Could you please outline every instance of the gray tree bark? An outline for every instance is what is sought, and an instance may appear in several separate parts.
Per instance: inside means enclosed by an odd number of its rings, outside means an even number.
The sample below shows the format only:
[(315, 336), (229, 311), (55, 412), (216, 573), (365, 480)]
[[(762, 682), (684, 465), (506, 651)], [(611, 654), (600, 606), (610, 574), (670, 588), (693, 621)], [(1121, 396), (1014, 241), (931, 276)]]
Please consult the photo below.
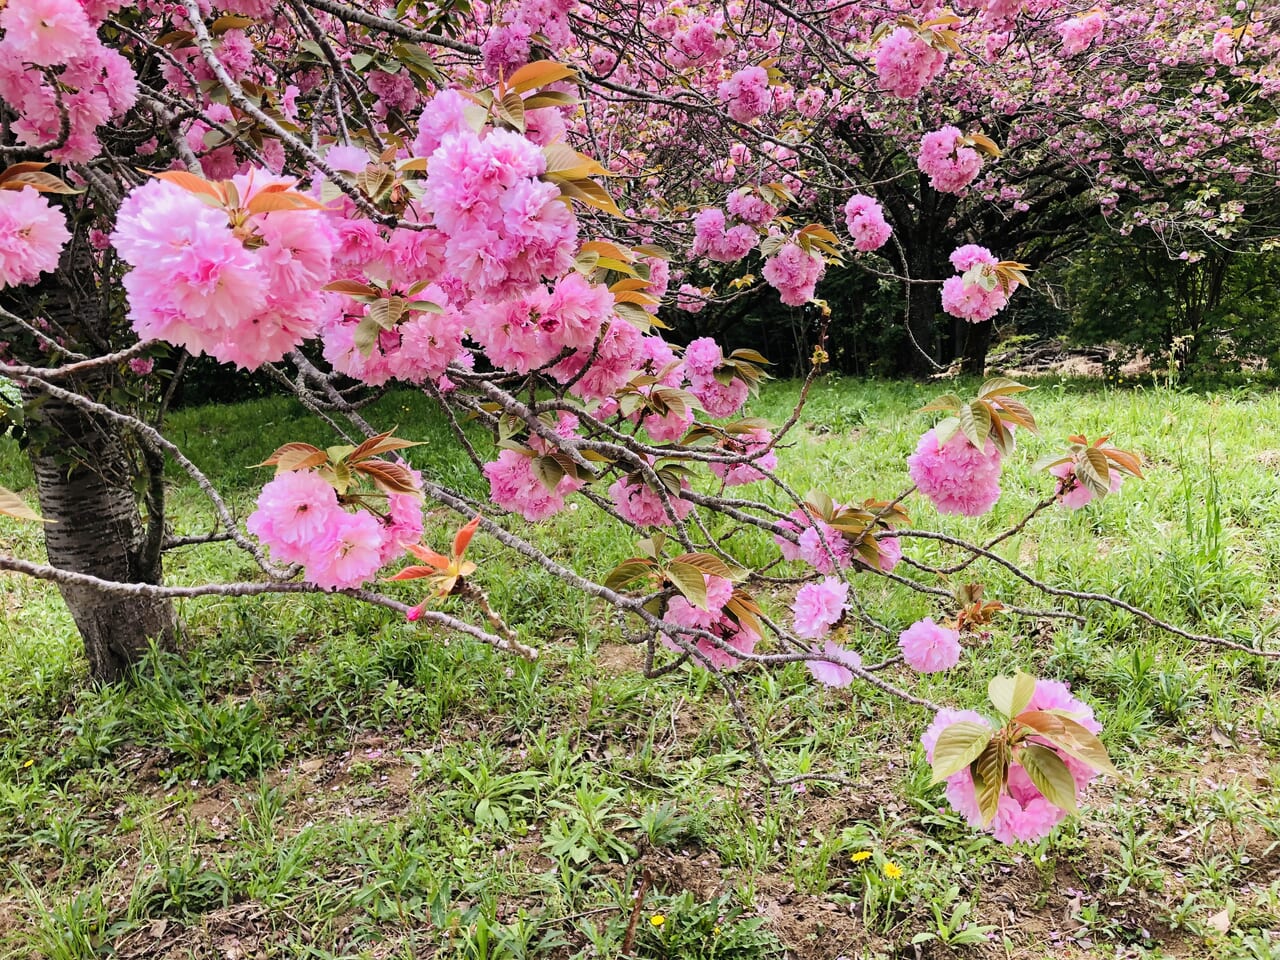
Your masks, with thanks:
[[(162, 569), (159, 552), (142, 519), (134, 489), (135, 460), (117, 429), (62, 401), (49, 399), (39, 408), (35, 421), (60, 439), (45, 443), (31, 455), (42, 513), (46, 520), (45, 533), (49, 563), (55, 567), (115, 581), (161, 583)], [(118, 680), (147, 650), (150, 640), (165, 648), (174, 645), (177, 619), (171, 602), (162, 598), (112, 596), (82, 586), (62, 584), (58, 586), (82, 637), (93, 678), (104, 681)]]
[[(161, 547), (164, 531), (163, 457), (121, 432), (120, 427), (69, 403), (28, 388), (23, 394), (27, 404), (28, 455), (32, 464), (43, 518), (48, 559), (51, 566), (112, 581), (158, 584), (162, 579)], [(118, 680), (146, 651), (152, 640), (162, 647), (174, 646), (178, 621), (169, 599), (108, 595), (86, 586), (62, 584), (58, 586), (82, 637), (93, 678), (104, 681)], [(92, 264), (77, 237), (65, 257), (62, 267), (33, 290), (28, 300), (12, 305), (19, 315), (47, 317), (67, 340), (92, 353), (108, 349), (111, 310), (99, 291)], [(106, 392), (114, 373), (106, 370), (59, 384), (91, 399)], [(139, 486), (149, 515), (145, 524), (139, 506)], [(44, 363), (47, 355), (38, 345), (33, 360)]]

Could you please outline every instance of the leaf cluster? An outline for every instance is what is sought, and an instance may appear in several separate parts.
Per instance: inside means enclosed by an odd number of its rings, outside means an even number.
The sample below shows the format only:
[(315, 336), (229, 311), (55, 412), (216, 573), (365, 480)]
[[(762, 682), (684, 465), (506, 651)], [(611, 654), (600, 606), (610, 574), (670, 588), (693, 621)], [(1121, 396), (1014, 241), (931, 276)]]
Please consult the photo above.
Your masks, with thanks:
[(985, 723), (962, 721), (945, 727), (935, 744), (932, 768), (934, 783), (939, 783), (967, 768), (973, 780), (979, 809), (984, 824), (990, 823), (997, 811), (1001, 794), (1006, 791), (1011, 765), (1018, 764), (1049, 803), (1075, 815), (1078, 811), (1075, 781), (1063, 758), (1070, 757), (1100, 773), (1118, 775), (1099, 739), (1066, 710), (1027, 710), (1035, 691), (1037, 679), (1019, 670), (1014, 676), (996, 676), (988, 685), (989, 700), (1006, 722), (997, 729)]

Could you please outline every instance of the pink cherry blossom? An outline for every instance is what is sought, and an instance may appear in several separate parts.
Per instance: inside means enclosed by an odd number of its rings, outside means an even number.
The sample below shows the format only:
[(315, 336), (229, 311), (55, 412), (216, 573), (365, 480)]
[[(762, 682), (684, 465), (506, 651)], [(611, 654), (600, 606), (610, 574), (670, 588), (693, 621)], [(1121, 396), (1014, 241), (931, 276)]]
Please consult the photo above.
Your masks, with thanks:
[(862, 252), (868, 252), (878, 249), (887, 242), (892, 233), (892, 228), (885, 220), (882, 206), (873, 198), (863, 194), (854, 194), (847, 202), (844, 208), (846, 226), (854, 242), (855, 248)]
[[(776, 470), (778, 463), (776, 451), (771, 449), (749, 462), (729, 465), (713, 462), (709, 464), (710, 471), (725, 482), (726, 486), (742, 485), (764, 479), (761, 469), (771, 471)], [(718, 445), (727, 452), (740, 455), (748, 455), (768, 447), (774, 437), (767, 428), (759, 427), (743, 433), (731, 435)]]
[(993, 270), (999, 261), (986, 247), (969, 244), (958, 248), (950, 255), (951, 262), (962, 274), (946, 279), (942, 289), (942, 305), (948, 313), (971, 322), (978, 322), (990, 319), (1007, 305), (1010, 295)]
[[(661, 495), (645, 481), (642, 475), (633, 473), (620, 476), (607, 490), (620, 515), (631, 522), (643, 527), (649, 526), (662, 527), (671, 525), (672, 521)], [(667, 498), (671, 512), (678, 519), (684, 520), (693, 509), (693, 503), (666, 489)], [(680, 486), (681, 490), (689, 489), (688, 481), (681, 477)]]
[(364, 511), (353, 513), (339, 511), (323, 539), (311, 547), (311, 556), (305, 567), (304, 576), (319, 587), (326, 589), (342, 589), (359, 587), (372, 577), (382, 565), (383, 529), (377, 518)]
[(6, 34), (0, 44), (5, 48), (4, 54), (13, 53), (27, 63), (37, 66), (52, 66), (65, 63), (79, 54), (93, 39), (93, 30), (81, 5), (74, 0), (12, 0), (0, 13), (0, 29)]
[(957, 631), (936, 624), (932, 618), (926, 617), (910, 626), (899, 635), (899, 644), (906, 662), (914, 669), (922, 673), (933, 673), (949, 669), (958, 663), (962, 650)]
[(500, 452), (497, 460), (484, 465), (483, 471), (490, 484), (490, 497), (499, 506), (517, 513), (529, 521), (539, 521), (554, 515), (564, 508), (564, 497), (581, 487), (581, 482), (566, 474), (558, 483), (555, 490), (550, 490), (533, 472), (532, 457), (515, 450), (504, 449)]
[(738, 70), (727, 80), (719, 84), (718, 93), (721, 100), (726, 103), (729, 114), (733, 119), (741, 123), (748, 123), (769, 112), (773, 104), (773, 95), (769, 85), (768, 73), (763, 67), (753, 66)]
[(1102, 33), (1106, 20), (1106, 15), (1100, 11), (1093, 11), (1082, 16), (1065, 20), (1059, 25), (1058, 30), (1062, 38), (1063, 53), (1069, 56), (1078, 54), (1089, 48)]
[(775, 255), (766, 262), (762, 272), (765, 280), (779, 292), (783, 303), (792, 306), (800, 306), (812, 299), (816, 285), (825, 271), (825, 262), (819, 254), (806, 251), (798, 243), (787, 243), (782, 246)]
[(334, 488), (313, 471), (287, 471), (279, 474), (265, 485), (259, 495), (256, 510), (246, 520), (246, 528), (269, 547), (276, 558), (288, 563), (305, 563), (310, 561), (315, 545), (323, 540), (336, 521), (335, 516), (342, 513)]
[(876, 49), (874, 65), (882, 87), (898, 97), (915, 98), (942, 70), (946, 61), (945, 53), (929, 44), (912, 30), (904, 26), (899, 26), (880, 42)]
[[(1015, 763), (1010, 766), (1007, 786), (999, 799), (996, 814), (987, 828), (1001, 843), (1035, 842), (1048, 835), (1054, 826), (1065, 818), (1066, 812), (1050, 803), (1035, 786), (1022, 767)], [(1095, 719), (1091, 708), (1072, 697), (1066, 685), (1057, 681), (1038, 680), (1028, 708), (1034, 710), (1062, 709), (1088, 730), (1096, 734), (1102, 729)], [(975, 828), (983, 825), (971, 772), (966, 768), (948, 778), (945, 793), (949, 804)], [(974, 711), (942, 709), (920, 739), (931, 763), (936, 743), (943, 730), (958, 722), (970, 722), (990, 727), (986, 719)], [(1077, 794), (1084, 790), (1097, 773), (1092, 768), (1058, 751), (1076, 783)]]
[(963, 135), (958, 128), (948, 125), (923, 136), (917, 161), (918, 168), (930, 178), (930, 186), (939, 192), (950, 193), (961, 193), (975, 178), (981, 170), (983, 161), (977, 150), (960, 142)]
[[(1064, 506), (1072, 510), (1079, 510), (1095, 499), (1095, 492), (1076, 477), (1074, 465), (1070, 461), (1050, 468), (1048, 472), (1052, 475), (1059, 478), (1061, 482), (1057, 486), (1057, 500)], [(1117, 470), (1112, 469), (1109, 472), (1109, 488), (1111, 493), (1118, 492), (1125, 477)]]
[[(812, 651), (830, 659), (828, 660), (806, 660), (806, 667), (815, 680), (827, 686), (839, 688), (847, 687), (851, 684), (854, 674), (850, 668), (861, 668), (862, 662), (860, 655), (854, 651), (849, 650), (830, 640), (826, 640), (821, 648)], [(839, 661), (832, 664), (829, 660)]]
[(826, 577), (822, 581), (803, 585), (797, 592), (792, 608), (794, 629), (797, 636), (812, 639), (818, 639), (826, 635), (844, 614), (848, 604), (848, 584), (834, 577)]
[(17, 190), (0, 190), (0, 288), (34, 282), (42, 273), (56, 270), (63, 246), (71, 237), (65, 226), (65, 217), (31, 186)]
[(1000, 496), (1001, 455), (991, 440), (987, 438), (984, 450), (979, 451), (958, 431), (944, 443), (939, 442), (936, 430), (930, 429), (919, 441), (916, 451), (907, 458), (909, 475), (921, 493), (931, 501), (940, 513), (979, 516), (990, 510)]
[[(740, 662), (733, 651), (752, 653), (760, 638), (754, 630), (738, 624), (723, 611), (732, 596), (733, 584), (725, 578), (704, 574), (707, 596), (706, 610), (693, 605), (683, 596), (675, 596), (669, 602), (663, 619), (679, 626), (703, 630), (717, 637), (725, 648), (702, 637), (691, 642), (703, 660), (694, 660), (712, 670), (725, 670)], [(665, 646), (676, 651), (684, 650), (666, 634), (659, 634)]]

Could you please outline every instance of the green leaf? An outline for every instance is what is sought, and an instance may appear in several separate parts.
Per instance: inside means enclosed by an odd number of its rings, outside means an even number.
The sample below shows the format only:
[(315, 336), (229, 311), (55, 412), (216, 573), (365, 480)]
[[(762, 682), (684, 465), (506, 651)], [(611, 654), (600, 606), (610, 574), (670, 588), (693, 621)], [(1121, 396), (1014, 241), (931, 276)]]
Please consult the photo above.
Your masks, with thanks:
[(934, 429), (936, 441), (939, 447), (945, 445), (960, 429), (960, 422), (958, 418), (953, 416), (945, 418), (935, 425)]
[(1055, 751), (1032, 743), (1018, 751), (1017, 760), (1033, 783), (1050, 803), (1072, 814), (1078, 814), (1075, 783), (1069, 769)]
[(559, 484), (566, 474), (563, 465), (553, 456), (538, 456), (531, 459), (531, 469), (535, 477), (550, 491), (555, 491)]
[(1072, 718), (1056, 711), (1025, 711), (1014, 718), (1017, 722), (1035, 731), (1037, 735), (1048, 741), (1065, 753), (1101, 773), (1119, 776), (1119, 772), (1112, 763), (1103, 744), (1093, 733)]
[(357, 325), (353, 333), (353, 343), (357, 350), (366, 358), (370, 356), (378, 342), (378, 338), (382, 328), (372, 317), (365, 316)]
[(962, 405), (961, 399), (955, 394), (949, 393), (941, 396), (917, 410), (918, 413), (940, 411), (953, 413), (959, 409)]
[(932, 783), (939, 783), (969, 766), (985, 749), (994, 732), (989, 726), (970, 721), (961, 721), (947, 727), (941, 732), (935, 745), (932, 766), (933, 772)]
[(618, 590), (640, 579), (652, 576), (656, 569), (656, 565), (650, 560), (642, 558), (630, 558), (617, 565), (608, 575), (604, 582), (604, 586), (612, 590)]
[(644, 538), (639, 541), (638, 545), (641, 551), (644, 555), (653, 559), (657, 559), (662, 553), (665, 543), (666, 535), (660, 531), (655, 533), (650, 537)]
[(988, 693), (990, 701), (1001, 714), (1007, 718), (1013, 718), (1024, 711), (1035, 691), (1036, 679), (1020, 670), (1013, 677), (999, 676), (992, 678), (988, 686)]
[(330, 471), (332, 476), (332, 484), (339, 495), (345, 495), (348, 491), (352, 483), (352, 477), (350, 469), (345, 462), (336, 462)]
[(1110, 491), (1110, 465), (1107, 457), (1101, 450), (1094, 447), (1089, 447), (1084, 452), (1083, 462), (1081, 463), (1083, 478), (1087, 484), (1097, 496), (1106, 496)]
[(1006, 747), (1003, 741), (993, 740), (984, 749), (971, 766), (971, 773), (974, 779), (977, 799), (984, 826), (992, 820), (997, 812), (1000, 796), (1003, 792), (1007, 782), (1008, 762)]
[(1072, 462), (1073, 458), (1071, 454), (1049, 454), (1040, 458), (1032, 465), (1031, 469), (1035, 472), (1046, 471), (1055, 466), (1065, 463)]
[(819, 518), (825, 521), (830, 521), (835, 511), (835, 505), (833, 499), (825, 493), (819, 490), (810, 490), (805, 497), (805, 501)]
[(0, 513), (18, 519), (49, 523), (53, 523), (54, 521), (45, 520), (29, 508), (20, 496), (4, 487), (0, 487)]
[(745, 575), (745, 571), (741, 567), (731, 566), (715, 555), (703, 552), (683, 554), (674, 558), (673, 562), (679, 562), (695, 567), (707, 575), (715, 576), (732, 581), (741, 580)]
[(703, 610), (708, 610), (706, 581), (701, 570), (690, 564), (672, 560), (668, 565), (665, 571), (666, 577), (687, 600), (693, 606)]
[(959, 429), (978, 451), (983, 451), (992, 426), (990, 412), (985, 404), (976, 402), (961, 406), (958, 412)]
[(1001, 397), (1027, 391), (1031, 388), (1004, 377), (994, 377), (986, 381), (979, 390), (977, 395), (979, 399), (986, 399), (994, 397)]

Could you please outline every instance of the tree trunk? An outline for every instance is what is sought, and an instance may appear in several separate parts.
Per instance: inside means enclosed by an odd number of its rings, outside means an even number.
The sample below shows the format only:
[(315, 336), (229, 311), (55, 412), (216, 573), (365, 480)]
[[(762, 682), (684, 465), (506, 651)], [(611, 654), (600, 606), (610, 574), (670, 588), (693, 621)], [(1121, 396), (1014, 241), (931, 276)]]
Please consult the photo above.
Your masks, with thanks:
[(987, 357), (993, 335), (993, 321), (987, 320), (972, 324), (966, 324), (967, 328), (964, 344), (961, 371), (965, 374), (981, 376), (985, 373)]
[(936, 369), (931, 361), (936, 361), (937, 346), (936, 293), (932, 288), (920, 285), (911, 285), (908, 290), (909, 298), (906, 321), (906, 335), (901, 344), (896, 359), (896, 374), (922, 378), (932, 375)]
[[(156, 524), (150, 537), (141, 517), (133, 485), (135, 466), (124, 439), (116, 428), (63, 401), (47, 397), (32, 415), (33, 423), (51, 439), (30, 452), (42, 513), (51, 522), (44, 527), (48, 559), (55, 567), (120, 582), (160, 583), (162, 571), (156, 536), (161, 528)], [(162, 647), (173, 647), (177, 620), (171, 603), (164, 599), (103, 594), (91, 588), (62, 584), (58, 586), (82, 637), (93, 678), (104, 681), (117, 680), (147, 649), (152, 640)]]
[[(25, 390), (27, 451), (32, 464), (43, 517), (48, 562), (55, 567), (118, 582), (160, 584), (162, 575), (161, 548), (164, 531), (163, 459), (159, 452), (140, 446), (118, 426), (68, 402), (42, 393), (34, 386)], [(177, 618), (170, 600), (103, 594), (91, 588), (58, 584), (82, 638), (93, 678), (104, 681), (116, 680), (148, 649), (149, 641), (171, 648), (176, 638)], [(6, 305), (17, 315), (46, 317), (53, 331), (75, 348), (91, 353), (110, 350), (113, 322), (119, 322), (102, 290), (81, 218), (58, 271), (31, 288), (21, 288)], [(107, 396), (113, 386), (114, 372), (101, 367), (93, 373), (61, 380), (60, 386), (90, 399)], [(34, 362), (48, 362), (48, 352), (34, 340), (26, 345)], [(141, 480), (149, 518), (143, 523), (135, 482)], [(27, 339), (20, 329), (12, 333), (18, 344)]]

